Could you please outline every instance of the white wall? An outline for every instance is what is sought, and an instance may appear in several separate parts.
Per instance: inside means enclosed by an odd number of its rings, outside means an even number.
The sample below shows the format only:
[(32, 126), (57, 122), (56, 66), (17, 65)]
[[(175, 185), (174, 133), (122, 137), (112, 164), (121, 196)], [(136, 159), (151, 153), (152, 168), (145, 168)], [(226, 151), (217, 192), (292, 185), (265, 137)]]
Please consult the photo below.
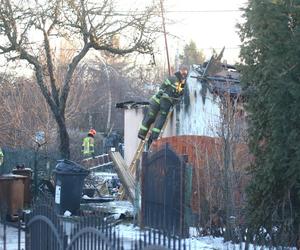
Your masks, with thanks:
[[(125, 116), (124, 127), (124, 144), (125, 148), (124, 153), (124, 159), (128, 166), (131, 164), (134, 155), (140, 141), (137, 136), (143, 117), (143, 107), (137, 107), (139, 108), (125, 109), (124, 111), (125, 113), (124, 118)], [(176, 116), (174, 112), (173, 113), (167, 126), (164, 131), (162, 136), (165, 137), (172, 136), (176, 135)]]
[(124, 153), (124, 157), (125, 161), (129, 167), (139, 142), (140, 141), (137, 136), (139, 128), (140, 125), (143, 118), (143, 108), (135, 108), (133, 109), (125, 109), (124, 112), (125, 112), (124, 119), (124, 147), (125, 145)]
[(207, 89), (205, 101), (204, 104), (201, 93), (202, 85), (196, 78), (192, 78), (191, 76), (197, 76), (198, 74), (195, 70), (191, 70), (189, 76), (187, 80), (187, 85), (189, 92), (189, 96), (190, 104), (186, 105), (182, 102), (180, 105), (180, 111), (178, 115), (178, 135), (196, 135), (216, 137), (220, 126), (220, 120), (219, 97), (213, 97), (212, 93)]

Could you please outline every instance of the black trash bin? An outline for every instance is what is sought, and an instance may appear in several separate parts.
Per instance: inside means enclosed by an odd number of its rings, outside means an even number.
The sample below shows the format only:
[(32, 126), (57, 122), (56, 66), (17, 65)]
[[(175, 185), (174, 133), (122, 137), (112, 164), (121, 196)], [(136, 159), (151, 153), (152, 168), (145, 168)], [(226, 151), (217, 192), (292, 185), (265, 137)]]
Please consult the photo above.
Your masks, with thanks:
[(67, 160), (60, 160), (56, 167), (54, 171), (55, 177), (55, 209), (58, 214), (64, 214), (68, 210), (73, 215), (78, 213), (80, 206), (80, 202), (82, 195), (83, 188), (84, 182), (85, 177), (89, 174), (89, 170), (85, 169), (80, 165), (74, 162)]

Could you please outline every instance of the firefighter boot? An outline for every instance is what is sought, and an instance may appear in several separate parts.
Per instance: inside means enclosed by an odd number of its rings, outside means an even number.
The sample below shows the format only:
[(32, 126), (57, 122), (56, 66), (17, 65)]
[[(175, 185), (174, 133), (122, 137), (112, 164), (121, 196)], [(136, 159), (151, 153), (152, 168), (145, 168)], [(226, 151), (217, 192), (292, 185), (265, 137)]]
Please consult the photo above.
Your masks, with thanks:
[(145, 140), (146, 136), (148, 132), (149, 128), (148, 128), (142, 124), (138, 133), (138, 138), (142, 139), (140, 140)]
[(146, 149), (148, 151), (153, 141), (152, 136), (150, 136), (147, 142)]

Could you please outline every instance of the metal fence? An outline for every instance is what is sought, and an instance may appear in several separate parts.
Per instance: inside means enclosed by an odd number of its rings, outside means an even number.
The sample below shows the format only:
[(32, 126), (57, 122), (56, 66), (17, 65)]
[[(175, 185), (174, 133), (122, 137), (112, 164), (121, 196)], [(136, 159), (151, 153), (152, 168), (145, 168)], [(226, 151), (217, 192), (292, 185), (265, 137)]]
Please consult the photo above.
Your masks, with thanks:
[[(164, 231), (151, 229), (137, 231), (135, 237), (130, 239), (122, 237), (122, 233), (115, 225), (115, 221), (110, 220), (103, 214), (89, 210), (77, 217), (66, 217), (60, 216), (54, 213), (52, 203), (35, 205), (31, 213), (20, 215), (21, 220), (10, 222), (6, 220), (6, 214), (4, 210), (0, 210), (0, 249), (3, 250), (34, 250), (39, 249), (52, 250), (82, 249), (80, 250), (97, 249), (109, 249), (148, 250), (187, 249), (196, 250), (195, 246), (191, 246), (188, 240), (172, 236)], [(257, 232), (252, 232), (247, 228), (243, 228), (235, 225), (233, 239), (224, 244), (225, 249), (252, 249), (256, 250), (273, 249), (299, 249), (299, 246), (291, 234), (279, 234), (278, 227), (274, 227), (274, 232), (271, 234), (262, 228)], [(226, 227), (221, 230), (226, 230)]]
[(142, 203), (141, 222), (143, 226), (146, 226), (160, 229), (165, 231), (172, 235), (177, 235), (183, 237), (188, 237), (189, 231), (189, 226), (187, 222), (186, 203), (185, 195), (187, 194), (186, 189), (187, 185), (185, 185), (186, 173), (187, 172), (186, 167), (187, 157), (180, 157), (166, 144), (163, 148), (151, 154), (145, 153), (144, 152), (142, 164)]
[(4, 155), (4, 162), (0, 169), (0, 174), (5, 174), (10, 173), (12, 169), (13, 169), (17, 166), (23, 165), (33, 170), (35, 166), (38, 172), (38, 177), (41, 178), (46, 178), (46, 179), (50, 177), (54, 168), (57, 163), (57, 159), (60, 159), (58, 154), (53, 152), (48, 152), (44, 150), (39, 151), (32, 149), (27, 149), (13, 148), (3, 147)]
[[(0, 228), (0, 249), (7, 250), (19, 250), (23, 249), (28, 250), (89, 250), (112, 249), (119, 250), (123, 249), (134, 250), (153, 250), (180, 249), (184, 250), (188, 248), (182, 239), (168, 235), (161, 231), (151, 229), (138, 232), (134, 239), (125, 239), (115, 225), (115, 221), (110, 220), (106, 215), (93, 211), (86, 211), (78, 217), (64, 217), (56, 214), (51, 203), (46, 204), (42, 201), (40, 204), (33, 207), (30, 213), (24, 213), (20, 216), (20, 220), (15, 222), (6, 222), (5, 213), (2, 209)], [(14, 241), (13, 245), (7, 239), (9, 235)], [(13, 236), (11, 230), (13, 229)]]

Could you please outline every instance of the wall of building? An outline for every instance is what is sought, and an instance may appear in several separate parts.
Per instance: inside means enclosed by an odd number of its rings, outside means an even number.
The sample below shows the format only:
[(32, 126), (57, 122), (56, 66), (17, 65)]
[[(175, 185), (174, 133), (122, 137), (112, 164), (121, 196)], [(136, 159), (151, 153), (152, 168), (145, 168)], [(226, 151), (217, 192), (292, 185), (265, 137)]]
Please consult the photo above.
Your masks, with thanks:
[(141, 108), (125, 109), (124, 112), (125, 112), (124, 119), (124, 148), (125, 146), (124, 153), (124, 157), (125, 161), (127, 164), (129, 166), (133, 156), (135, 152), (139, 142), (139, 140), (137, 136), (139, 127), (141, 122), (143, 118), (143, 107), (139, 107)]
[[(137, 106), (139, 107), (124, 109), (125, 114), (124, 117), (124, 144), (125, 148), (124, 153), (124, 159), (128, 166), (130, 165), (132, 161), (140, 140), (137, 135), (138, 135), (138, 131), (142, 121), (144, 114), (145, 106)], [(177, 114), (173, 113), (168, 124), (165, 129), (163, 133), (162, 137), (167, 137), (176, 135), (176, 115)]]
[(178, 124), (177, 135), (195, 135), (217, 137), (218, 131), (220, 127), (220, 117), (219, 98), (215, 96), (207, 89), (203, 88), (203, 84), (195, 78), (192, 78), (199, 75), (195, 70), (191, 70), (187, 82), (188, 94), (184, 95), (185, 100), (182, 101), (180, 105), (180, 110), (177, 115), (178, 115)]

